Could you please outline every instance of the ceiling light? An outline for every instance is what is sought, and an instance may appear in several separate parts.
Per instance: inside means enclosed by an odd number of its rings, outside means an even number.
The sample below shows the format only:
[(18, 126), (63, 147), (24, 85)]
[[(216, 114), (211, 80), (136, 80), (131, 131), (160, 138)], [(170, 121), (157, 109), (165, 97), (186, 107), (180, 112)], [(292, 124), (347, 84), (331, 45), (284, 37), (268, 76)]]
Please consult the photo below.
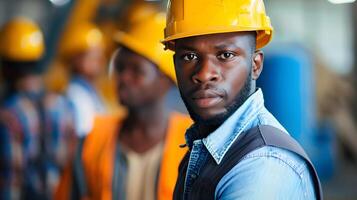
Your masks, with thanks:
[(70, 0), (49, 0), (53, 5), (58, 6), (62, 6), (70, 2)]
[(327, 0), (330, 2), (334, 4), (338, 4), (351, 3), (355, 2), (357, 0)]

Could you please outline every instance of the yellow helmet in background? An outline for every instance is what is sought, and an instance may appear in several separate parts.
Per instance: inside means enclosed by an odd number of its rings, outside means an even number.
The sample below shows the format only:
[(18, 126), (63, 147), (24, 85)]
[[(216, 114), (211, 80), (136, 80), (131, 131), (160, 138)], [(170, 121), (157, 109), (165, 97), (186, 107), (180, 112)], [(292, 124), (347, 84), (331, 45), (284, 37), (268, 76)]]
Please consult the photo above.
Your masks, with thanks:
[(0, 57), (8, 60), (15, 61), (23, 62), (32, 61), (37, 61), (41, 59), (44, 54), (45, 47), (44, 42), (44, 38), (42, 33), (38, 25), (34, 22), (26, 18), (19, 17), (11, 20), (5, 24), (2, 28), (0, 32)]
[(125, 16), (124, 21), (125, 21), (124, 26), (130, 26), (131, 24), (135, 24), (136, 22), (140, 22), (140, 20), (148, 16), (154, 15), (154, 14), (158, 13), (158, 7), (151, 3), (140, 1), (138, 2), (136, 2), (129, 6), (124, 15)]
[(172, 49), (174, 48), (174, 40), (187, 37), (211, 34), (222, 33), (248, 31), (257, 31), (256, 48), (262, 48), (270, 42), (272, 38), (273, 28), (271, 24), (270, 19), (266, 14), (263, 0), (170, 0), (168, 6), (167, 24), (165, 30), (165, 38), (163, 42), (167, 48)]
[(115, 34), (114, 39), (117, 42), (121, 45), (145, 57), (157, 65), (160, 70), (169, 77), (176, 83), (176, 78), (173, 61), (173, 51), (164, 51), (164, 45), (160, 41), (164, 38), (163, 30), (165, 26), (165, 13), (156, 13), (151, 15), (144, 17), (134, 23), (128, 27), (127, 31), (120, 31)]
[(98, 27), (91, 23), (87, 22), (84, 22), (80, 24), (76, 24), (69, 26), (67, 30), (63, 35), (59, 45), (59, 53), (62, 58), (67, 58), (80, 53), (84, 52), (89, 49), (98, 47), (103, 48), (105, 43), (103, 34)]

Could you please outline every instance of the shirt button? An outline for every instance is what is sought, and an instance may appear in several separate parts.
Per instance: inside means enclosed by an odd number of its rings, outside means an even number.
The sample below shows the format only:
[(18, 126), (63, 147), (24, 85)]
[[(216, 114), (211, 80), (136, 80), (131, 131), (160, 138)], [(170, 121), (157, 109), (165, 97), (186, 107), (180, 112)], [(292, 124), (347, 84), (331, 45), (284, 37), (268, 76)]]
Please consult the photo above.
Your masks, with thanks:
[(191, 174), (191, 178), (194, 179), (198, 178), (197, 177), (197, 175), (195, 174)]

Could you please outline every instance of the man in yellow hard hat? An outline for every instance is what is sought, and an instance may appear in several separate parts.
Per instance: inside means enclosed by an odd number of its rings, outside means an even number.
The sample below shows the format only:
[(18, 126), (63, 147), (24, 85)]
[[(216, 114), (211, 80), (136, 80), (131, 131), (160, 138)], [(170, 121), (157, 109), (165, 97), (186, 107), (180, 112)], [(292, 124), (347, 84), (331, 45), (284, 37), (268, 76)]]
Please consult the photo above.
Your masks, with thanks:
[(75, 142), (70, 106), (68, 102), (62, 97), (58, 95), (46, 92), (43, 79), (43, 69), (39, 66), (39, 62), (43, 56), (45, 47), (42, 33), (37, 24), (30, 20), (25, 18), (15, 18), (6, 23), (1, 29), (0, 34), (0, 63), (6, 91), (2, 100), (0, 110), (0, 199), (49, 199), (58, 182), (63, 167), (69, 163), (71, 159)]
[(105, 123), (107, 132), (96, 126), (97, 130), (89, 134), (85, 140), (83, 147), (83, 160), (90, 199), (126, 199), (135, 200), (172, 199), (173, 190), (176, 178), (178, 166), (187, 149), (179, 149), (180, 144), (185, 143), (183, 133), (192, 122), (188, 116), (174, 112), (169, 112), (165, 107), (165, 97), (168, 91), (176, 81), (171, 52), (164, 51), (163, 46), (159, 41), (163, 36), (162, 30), (165, 25), (165, 14), (156, 11), (130, 25), (127, 29), (116, 34), (114, 39), (120, 46), (112, 59), (113, 74), (118, 86), (117, 90), (122, 104), (127, 107), (128, 115), (114, 124), (112, 128), (108, 130), (109, 120)]
[(196, 122), (186, 133), (186, 141), (189, 151), (181, 162), (173, 199), (222, 199), (226, 200), (235, 199), (322, 199), (321, 189), (318, 178), (313, 166), (302, 148), (293, 140), (282, 126), (265, 107), (262, 90), (256, 87), (256, 82), (263, 68), (263, 53), (260, 49), (269, 43), (272, 37), (273, 30), (269, 18), (265, 12), (263, 0), (171, 0), (169, 3), (164, 43), (166, 48), (175, 51), (174, 60), (179, 90), (192, 119)]
[(101, 31), (94, 24), (87, 22), (82, 22), (82, 23), (71, 25), (65, 32), (59, 46), (59, 52), (69, 69), (71, 78), (67, 91), (67, 96), (72, 104), (74, 109), (75, 117), (75, 125), (76, 133), (80, 139), (91, 131), (96, 115), (104, 114), (107, 112), (102, 98), (95, 87), (95, 82), (103, 70), (104, 66), (104, 37)]

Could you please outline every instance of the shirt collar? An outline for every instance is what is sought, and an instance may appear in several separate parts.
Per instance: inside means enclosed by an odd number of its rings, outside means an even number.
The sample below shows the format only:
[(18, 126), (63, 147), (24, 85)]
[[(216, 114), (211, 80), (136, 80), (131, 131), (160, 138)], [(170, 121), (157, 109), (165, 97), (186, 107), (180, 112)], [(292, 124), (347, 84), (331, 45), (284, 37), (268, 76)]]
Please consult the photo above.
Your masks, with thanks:
[[(264, 107), (264, 100), (262, 91), (259, 88), (255, 93), (250, 96), (225, 122), (213, 132), (208, 135), (207, 137), (202, 139), (203, 143), (216, 162), (218, 164), (219, 164), (228, 150), (234, 142), (241, 133), (246, 130), (248, 124), (258, 115), (258, 111)], [(189, 147), (192, 147), (194, 138), (198, 131), (197, 125), (193, 124), (186, 134), (186, 141)]]

